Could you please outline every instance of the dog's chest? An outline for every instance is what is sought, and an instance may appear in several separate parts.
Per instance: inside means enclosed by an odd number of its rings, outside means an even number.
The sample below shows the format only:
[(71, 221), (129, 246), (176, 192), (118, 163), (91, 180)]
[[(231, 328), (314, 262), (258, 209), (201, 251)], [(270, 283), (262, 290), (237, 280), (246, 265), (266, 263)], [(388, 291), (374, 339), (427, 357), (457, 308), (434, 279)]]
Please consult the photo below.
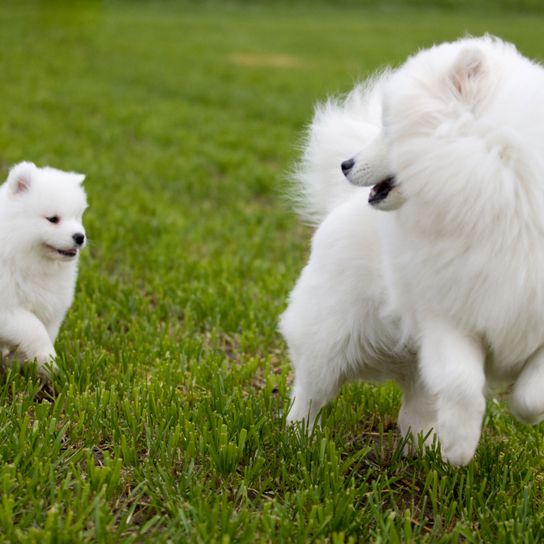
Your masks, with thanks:
[(503, 255), (483, 255), (476, 258), (461, 258), (435, 271), (434, 280), (428, 283), (431, 287), (437, 286), (432, 298), (434, 308), (439, 308), (442, 315), (453, 318), (460, 328), (484, 336), (494, 352), (497, 365), (506, 367), (525, 360), (533, 352), (544, 343), (544, 263), (534, 256), (530, 262), (514, 258), (510, 260)]

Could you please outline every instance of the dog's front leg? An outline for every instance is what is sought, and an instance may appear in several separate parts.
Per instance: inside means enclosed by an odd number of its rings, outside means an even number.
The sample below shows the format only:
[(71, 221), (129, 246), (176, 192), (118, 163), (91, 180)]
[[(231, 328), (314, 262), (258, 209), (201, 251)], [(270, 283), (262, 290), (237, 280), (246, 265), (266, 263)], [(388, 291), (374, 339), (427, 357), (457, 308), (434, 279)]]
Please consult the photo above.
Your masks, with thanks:
[(26, 360), (32, 361), (36, 361), (40, 375), (45, 378), (49, 377), (50, 372), (56, 370), (54, 359), (56, 355), (54, 347), (47, 330), (42, 322), (31, 312), (22, 309), (18, 309), (4, 314), (0, 317), (0, 339), (5, 342), (11, 345), (23, 354)]
[(444, 458), (453, 465), (465, 465), (472, 459), (479, 441), (485, 406), (484, 388), (485, 384), (484, 366), (485, 354), (480, 340), (459, 330), (444, 320), (428, 319), (422, 323), (420, 342), (420, 367), (422, 377), (429, 392), (436, 396), (437, 424), (436, 429)]

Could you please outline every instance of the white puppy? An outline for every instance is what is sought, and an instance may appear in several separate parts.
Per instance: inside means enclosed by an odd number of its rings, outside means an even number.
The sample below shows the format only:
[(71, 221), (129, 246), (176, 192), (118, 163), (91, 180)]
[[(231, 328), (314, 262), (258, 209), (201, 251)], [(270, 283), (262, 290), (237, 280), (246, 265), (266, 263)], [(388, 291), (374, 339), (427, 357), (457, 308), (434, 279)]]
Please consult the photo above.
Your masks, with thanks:
[[(375, 96), (375, 111), (353, 106), (353, 98), (327, 109), (317, 114), (299, 177), (308, 208), (315, 215), (332, 210), (315, 234), (311, 258), (292, 294), (280, 326), (288, 342), (296, 373), (291, 420), (314, 419), (324, 402), (333, 397), (342, 381), (356, 377), (397, 379), (405, 393), (399, 421), (402, 433), (436, 430), (445, 458), (455, 465), (469, 462), (478, 444), (487, 393), (497, 389), (511, 389), (510, 408), (517, 418), (533, 424), (544, 419), (544, 252), (544, 69), (521, 56), (513, 46), (489, 37), (461, 40), (424, 50), (359, 94), (358, 103)], [(345, 118), (360, 120), (361, 128), (381, 108), (383, 122), (377, 121), (374, 136), (362, 128), (358, 138), (362, 153), (341, 166), (353, 183), (378, 183), (369, 195), (370, 201), (394, 212), (384, 213), (365, 205), (366, 194), (340, 187), (340, 178), (328, 176), (316, 163), (338, 162), (339, 133), (344, 133), (346, 157), (354, 156), (353, 133)], [(386, 179), (371, 179), (361, 162)], [(321, 199), (312, 198), (318, 186)], [(395, 202), (386, 205), (390, 194)]]
[(85, 231), (82, 225), (82, 216), (87, 206), (85, 193), (82, 187), (84, 175), (65, 172), (51, 168), (38, 168), (32, 163), (24, 162), (12, 167), (6, 182), (0, 188), (0, 348), (3, 358), (11, 362), (14, 358), (35, 361), (43, 378), (56, 368), (54, 342), (65, 315), (72, 302), (77, 274), (78, 253), (86, 244)]

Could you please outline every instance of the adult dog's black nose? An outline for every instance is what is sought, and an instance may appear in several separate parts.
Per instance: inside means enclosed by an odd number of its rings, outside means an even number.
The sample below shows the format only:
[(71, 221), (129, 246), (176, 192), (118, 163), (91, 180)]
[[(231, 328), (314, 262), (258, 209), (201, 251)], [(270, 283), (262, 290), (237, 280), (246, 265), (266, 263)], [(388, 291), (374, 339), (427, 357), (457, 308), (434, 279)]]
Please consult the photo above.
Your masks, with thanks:
[(355, 161), (352, 157), (351, 159), (346, 160), (341, 163), (341, 168), (344, 175), (347, 175), (353, 167), (355, 163)]
[(83, 244), (85, 240), (85, 235), (82, 233), (77, 233), (73, 235), (73, 239), (75, 243), (79, 246), (83, 245)]

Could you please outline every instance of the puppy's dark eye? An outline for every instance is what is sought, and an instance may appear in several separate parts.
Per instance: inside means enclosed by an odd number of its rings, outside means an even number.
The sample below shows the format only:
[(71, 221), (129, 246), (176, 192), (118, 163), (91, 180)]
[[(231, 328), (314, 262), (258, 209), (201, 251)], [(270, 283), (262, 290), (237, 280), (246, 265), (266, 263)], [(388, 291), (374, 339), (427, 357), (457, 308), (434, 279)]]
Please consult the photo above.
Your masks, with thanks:
[(60, 219), (58, 216), (53, 216), (45, 218), (51, 223), (55, 224), (59, 223)]

